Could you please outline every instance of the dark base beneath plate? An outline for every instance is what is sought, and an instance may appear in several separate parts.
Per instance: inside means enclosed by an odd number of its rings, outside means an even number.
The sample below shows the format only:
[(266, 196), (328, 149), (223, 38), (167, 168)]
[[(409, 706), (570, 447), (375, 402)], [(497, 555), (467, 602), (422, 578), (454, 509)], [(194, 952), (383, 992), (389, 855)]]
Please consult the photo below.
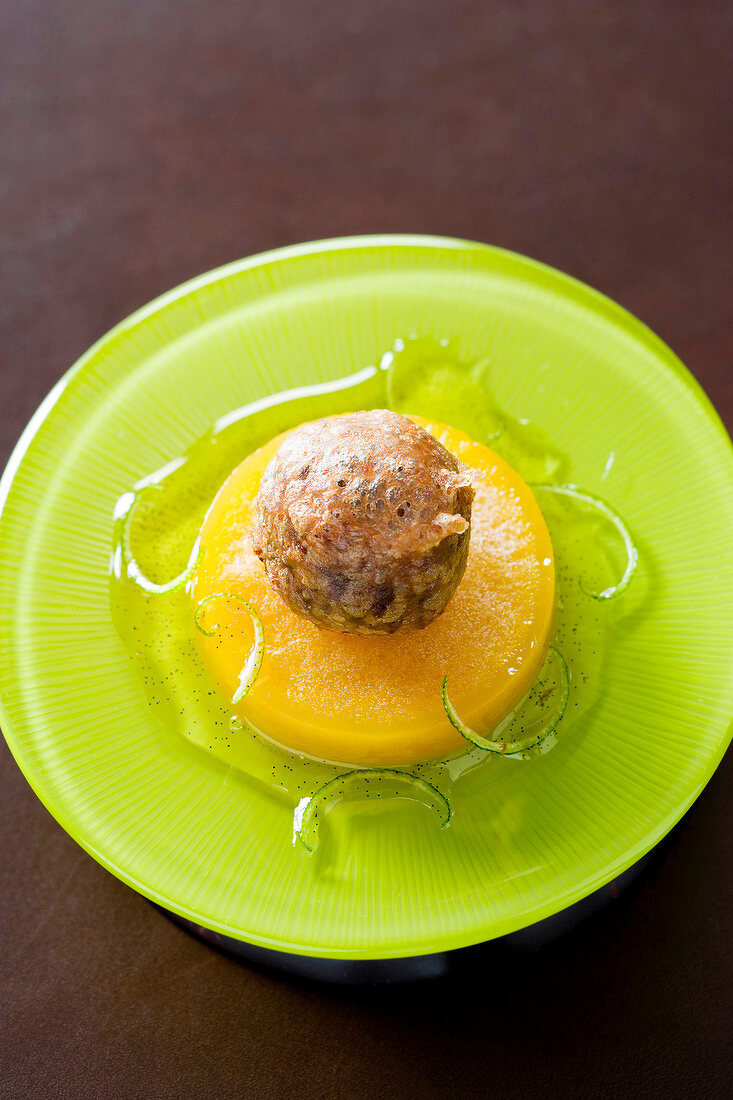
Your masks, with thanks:
[(371, 984), (394, 983), (446, 977), (465, 969), (467, 962), (480, 950), (507, 947), (521, 952), (535, 950), (577, 927), (580, 923), (613, 903), (623, 891), (641, 876), (653, 855), (649, 853), (620, 876), (589, 896), (553, 915), (489, 943), (443, 952), (419, 956), (389, 959), (349, 960), (311, 957), (285, 953), (240, 941), (200, 926), (158, 906), (165, 915), (197, 937), (240, 960), (295, 977), (341, 984)]

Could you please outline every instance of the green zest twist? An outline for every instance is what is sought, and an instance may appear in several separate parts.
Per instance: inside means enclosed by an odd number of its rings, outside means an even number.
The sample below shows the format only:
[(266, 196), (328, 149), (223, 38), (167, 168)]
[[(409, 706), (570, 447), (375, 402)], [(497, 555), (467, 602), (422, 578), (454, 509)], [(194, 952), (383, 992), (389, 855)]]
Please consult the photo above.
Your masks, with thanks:
[[(509, 741), (498, 737), (491, 738), (480, 735), (464, 724), (456, 712), (448, 696), (447, 689), (448, 676), (444, 678), (442, 685), (442, 695), (443, 705), (447, 716), (454, 728), (468, 741), (479, 749), (504, 755), (522, 752), (534, 747), (542, 742), (554, 731), (564, 714), (569, 696), (569, 674), (565, 659), (557, 649), (549, 647), (549, 656), (555, 659), (559, 666), (561, 690), (559, 703), (548, 723), (538, 732), (534, 732), (527, 736), (513, 741)], [(542, 677), (541, 672), (536, 685)]]
[(192, 549), (187, 566), (178, 576), (163, 584), (157, 584), (146, 577), (135, 558), (130, 545), (130, 527), (136, 504), (144, 492), (150, 489), (160, 489), (159, 485), (149, 485), (131, 494), (130, 505), (121, 516), (120, 545), (121, 558), (127, 577), (135, 583), (147, 593), (153, 595), (160, 595), (169, 593), (184, 587), (195, 575), (203, 557), (204, 552), (197, 539)]
[(543, 491), (568, 497), (592, 506), (604, 515), (614, 526), (622, 538), (627, 556), (627, 564), (623, 575), (618, 583), (598, 593), (589, 592), (583, 588), (587, 595), (598, 600), (607, 600), (617, 597), (626, 590), (638, 563), (638, 550), (623, 519), (617, 511), (602, 498), (573, 484), (561, 485), (535, 484), (530, 487), (535, 491)]
[(223, 600), (236, 601), (250, 616), (253, 624), (255, 636), (254, 643), (239, 677), (239, 686), (231, 700), (232, 704), (237, 704), (251, 689), (260, 671), (264, 653), (264, 628), (258, 612), (250, 603), (235, 594), (223, 592), (208, 595), (197, 604), (194, 615), (194, 624), (199, 631), (208, 637), (213, 637), (221, 627), (218, 622), (207, 629), (201, 621), (202, 613), (213, 602)]
[(442, 828), (447, 828), (451, 818), (451, 808), (446, 798), (436, 787), (419, 777), (392, 769), (357, 769), (339, 775), (325, 784), (311, 796), (301, 799), (294, 816), (293, 844), (298, 839), (309, 853), (315, 852), (319, 842), (319, 827), (321, 819), (333, 806), (349, 795), (360, 794), (364, 797), (400, 797), (414, 799), (434, 810), (439, 816)]

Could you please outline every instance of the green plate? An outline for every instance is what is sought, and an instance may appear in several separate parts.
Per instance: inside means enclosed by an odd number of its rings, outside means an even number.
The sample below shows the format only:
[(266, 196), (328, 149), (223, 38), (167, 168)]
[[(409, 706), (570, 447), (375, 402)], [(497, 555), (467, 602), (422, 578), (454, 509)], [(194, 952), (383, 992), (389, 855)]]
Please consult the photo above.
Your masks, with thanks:
[[(586, 286), (528, 259), (479, 244), (425, 237), (376, 237), (331, 241), (289, 248), (229, 265), (168, 293), (112, 330), (59, 382), (26, 429), (0, 485), (0, 717), (10, 748), (35, 791), (64, 828), (105, 867), (144, 895), (196, 923), (241, 940), (306, 955), (352, 958), (399, 957), (463, 946), (515, 930), (579, 900), (633, 863), (673, 826), (708, 781), (729, 740), (733, 693), (733, 457), (727, 436), (703, 393), (668, 348), (629, 314)], [(493, 394), (508, 412), (540, 424), (571, 459), (571, 480), (614, 501), (635, 532), (642, 557), (633, 596), (609, 641), (600, 696), (584, 720), (565, 730), (554, 750), (535, 762), (499, 761), (450, 828), (441, 832), (425, 808), (401, 801), (387, 814), (333, 812), (332, 841), (313, 859), (291, 843), (292, 809), (163, 724), (110, 622), (108, 570), (113, 503), (140, 477), (180, 454), (220, 416), (265, 394), (347, 374), (375, 361), (397, 338), (412, 332), (456, 341), (465, 359), (491, 356)]]

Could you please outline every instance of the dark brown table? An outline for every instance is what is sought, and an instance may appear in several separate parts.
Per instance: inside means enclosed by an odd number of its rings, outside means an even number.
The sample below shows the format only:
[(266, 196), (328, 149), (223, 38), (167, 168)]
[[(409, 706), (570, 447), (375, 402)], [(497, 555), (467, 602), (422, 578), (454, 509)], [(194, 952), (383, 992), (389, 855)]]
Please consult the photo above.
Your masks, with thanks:
[[(391, 231), (434, 232), (494, 242), (541, 259), (589, 282), (630, 308), (670, 343), (706, 388), (730, 428), (733, 423), (730, 292), (731, 149), (726, 123), (733, 7), (720, 3), (433, 0), (267, 0), (149, 0), (0, 0), (0, 459), (5, 460), (22, 427), (53, 382), (106, 329), (158, 293), (222, 262), (285, 243), (345, 234)], [(456, 976), (420, 986), (345, 989), (293, 981), (236, 963), (192, 938), (88, 858), (48, 816), (4, 748), (0, 756), (0, 1095), (13, 1098), (426, 1097), (723, 1097), (733, 1085), (726, 995), (731, 983), (731, 755), (638, 882), (600, 914), (548, 946), (530, 951), (478, 950)]]

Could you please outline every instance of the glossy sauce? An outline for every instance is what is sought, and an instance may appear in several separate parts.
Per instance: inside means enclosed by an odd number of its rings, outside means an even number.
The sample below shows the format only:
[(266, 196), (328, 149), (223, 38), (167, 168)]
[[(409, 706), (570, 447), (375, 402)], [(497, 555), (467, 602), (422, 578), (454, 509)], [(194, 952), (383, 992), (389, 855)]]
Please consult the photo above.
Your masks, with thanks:
[[(567, 480), (572, 472), (564, 452), (539, 427), (508, 414), (492, 401), (488, 365), (464, 363), (446, 343), (410, 338), (398, 341), (379, 363), (335, 382), (294, 390), (258, 401), (221, 419), (183, 457), (143, 479), (119, 501), (112, 560), (111, 597), (114, 620), (123, 641), (142, 672), (151, 706), (162, 709), (167, 725), (293, 806), (345, 769), (282, 748), (246, 727), (213, 683), (203, 661), (192, 619), (191, 584), (155, 596), (145, 591), (126, 564), (120, 547), (127, 524), (130, 548), (142, 574), (161, 583), (186, 569), (205, 515), (220, 486), (245, 457), (282, 432), (310, 419), (358, 409), (386, 407), (449, 424), (491, 447), (529, 483)], [(571, 686), (568, 706), (557, 732), (522, 757), (535, 758), (578, 733), (580, 716), (593, 702), (600, 685), (608, 608), (584, 594), (580, 584), (599, 590), (619, 575), (617, 543), (603, 523), (562, 499), (542, 493), (541, 507), (553, 541), (557, 592), (554, 645), (563, 652), (570, 670)], [(428, 780), (454, 801), (477, 783), (489, 784), (495, 768), (518, 766), (513, 759), (498, 758), (464, 743), (449, 758), (410, 766), (411, 772)], [(513, 740), (529, 719), (520, 706), (508, 728)]]

